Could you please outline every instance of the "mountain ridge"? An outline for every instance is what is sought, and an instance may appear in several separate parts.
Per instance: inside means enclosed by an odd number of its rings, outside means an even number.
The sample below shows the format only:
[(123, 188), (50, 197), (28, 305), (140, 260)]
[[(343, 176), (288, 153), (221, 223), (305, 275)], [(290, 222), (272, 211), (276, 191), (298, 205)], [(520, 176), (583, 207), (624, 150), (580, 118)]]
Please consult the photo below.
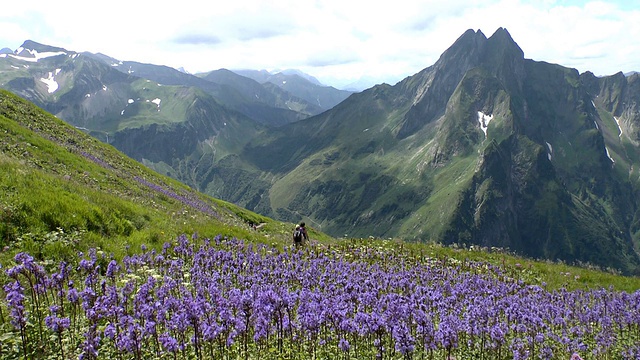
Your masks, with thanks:
[(260, 71), (248, 70), (231, 70), (235, 73), (252, 79), (264, 85), (268, 83), (276, 86), (284, 90), (292, 93), (319, 107), (324, 111), (333, 107), (344, 100), (354, 92), (351, 91), (339, 90), (331, 86), (327, 86), (322, 84), (314, 77), (297, 70), (290, 70), (286, 70), (272, 73), (265, 70)]

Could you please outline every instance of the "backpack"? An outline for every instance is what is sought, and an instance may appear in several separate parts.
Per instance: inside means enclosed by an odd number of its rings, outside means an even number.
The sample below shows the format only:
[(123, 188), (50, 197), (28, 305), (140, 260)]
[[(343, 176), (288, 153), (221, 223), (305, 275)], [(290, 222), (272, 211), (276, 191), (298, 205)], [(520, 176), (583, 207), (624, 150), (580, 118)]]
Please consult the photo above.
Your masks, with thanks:
[(303, 237), (303, 233), (301, 228), (296, 228), (296, 229), (293, 234), (293, 238), (294, 242), (298, 243), (302, 242)]

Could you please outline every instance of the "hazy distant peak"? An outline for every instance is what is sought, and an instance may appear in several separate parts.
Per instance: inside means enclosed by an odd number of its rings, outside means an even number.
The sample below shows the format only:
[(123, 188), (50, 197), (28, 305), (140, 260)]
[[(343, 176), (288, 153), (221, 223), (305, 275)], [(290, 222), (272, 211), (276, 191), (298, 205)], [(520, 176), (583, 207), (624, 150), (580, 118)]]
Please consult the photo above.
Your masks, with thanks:
[(281, 73), (285, 75), (295, 75), (299, 76), (316, 85), (323, 86), (324, 86), (317, 78), (301, 71), (296, 69), (287, 69), (280, 72)]
[(119, 66), (123, 64), (123, 62), (119, 60), (109, 56), (102, 53), (90, 53), (86, 52), (82, 54), (84, 54), (91, 57), (99, 60), (105, 63), (115, 67), (115, 66)]
[(29, 50), (32, 52), (44, 53), (47, 52), (49, 53), (54, 52), (66, 53), (67, 51), (66, 49), (43, 44), (36, 42), (32, 40), (26, 40), (16, 52), (19, 55), (22, 50)]
[(67, 51), (62, 48), (50, 46), (42, 44), (29, 40), (28, 40), (23, 43), (21, 47), (12, 52), (4, 53), (4, 56), (10, 56), (15, 59), (23, 61), (32, 62), (37, 62), (41, 59), (62, 55), (67, 55)]
[(524, 53), (505, 28), (500, 27), (488, 38), (479, 30), (475, 31), (471, 29), (464, 32), (440, 57), (436, 64), (437, 67), (450, 66), (457, 66), (463, 68), (482, 62), (482, 61), (490, 63), (505, 56), (512, 59), (524, 59)]

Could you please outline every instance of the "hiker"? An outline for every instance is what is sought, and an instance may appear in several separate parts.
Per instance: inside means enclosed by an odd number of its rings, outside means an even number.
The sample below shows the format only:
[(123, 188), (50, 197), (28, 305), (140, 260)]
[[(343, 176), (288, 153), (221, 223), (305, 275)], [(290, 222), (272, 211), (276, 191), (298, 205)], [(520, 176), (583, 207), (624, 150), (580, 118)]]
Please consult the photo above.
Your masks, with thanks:
[(309, 238), (307, 232), (304, 221), (303, 223), (302, 221), (299, 225), (297, 225), (294, 231), (293, 235), (293, 239), (294, 243), (296, 246), (301, 245), (304, 241), (308, 241)]

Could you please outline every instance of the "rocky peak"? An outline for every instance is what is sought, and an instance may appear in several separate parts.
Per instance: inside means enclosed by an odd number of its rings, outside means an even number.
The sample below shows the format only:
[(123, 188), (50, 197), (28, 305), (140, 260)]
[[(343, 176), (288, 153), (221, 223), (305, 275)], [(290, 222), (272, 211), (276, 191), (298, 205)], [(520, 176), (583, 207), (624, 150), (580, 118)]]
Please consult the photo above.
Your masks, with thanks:
[(446, 71), (454, 69), (465, 70), (476, 65), (479, 59), (483, 49), (487, 41), (486, 37), (480, 30), (476, 31), (470, 29), (465, 32), (443, 53), (435, 64), (435, 68)]
[(64, 48), (56, 47), (43, 44), (30, 40), (26, 40), (21, 46), (18, 50), (18, 56), (22, 52), (27, 51), (31, 52), (36, 51), (39, 53), (50, 52), (68, 52)]
[(489, 39), (481, 31), (467, 30), (440, 57), (433, 67), (416, 75), (422, 79), (412, 82), (416, 84), (413, 99), (413, 105), (407, 113), (403, 124), (398, 133), (399, 138), (407, 137), (419, 130), (426, 124), (435, 120), (444, 114), (447, 102), (468, 71), (475, 68), (483, 68), (488, 76), (495, 77), (507, 87), (514, 91), (520, 91), (525, 74), (524, 67), (524, 53), (511, 37), (507, 30), (499, 27)]

